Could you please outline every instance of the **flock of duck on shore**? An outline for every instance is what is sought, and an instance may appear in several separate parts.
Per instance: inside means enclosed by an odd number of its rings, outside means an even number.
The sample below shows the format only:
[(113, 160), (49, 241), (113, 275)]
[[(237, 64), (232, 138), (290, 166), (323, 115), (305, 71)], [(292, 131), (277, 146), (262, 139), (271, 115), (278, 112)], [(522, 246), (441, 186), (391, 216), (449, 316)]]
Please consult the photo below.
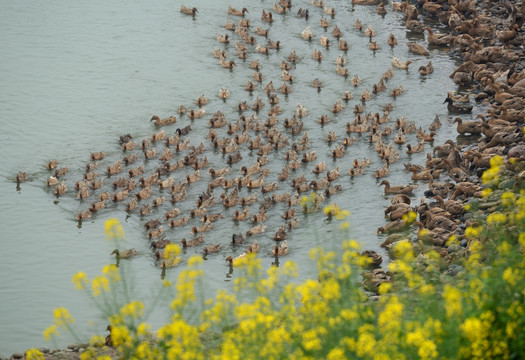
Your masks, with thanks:
[[(316, 190), (315, 205), (320, 209), (325, 199), (342, 191), (341, 179), (371, 174), (381, 181), (385, 194), (391, 195), (391, 206), (384, 211), (391, 221), (378, 228), (378, 232), (392, 234), (407, 228), (405, 214), (415, 210), (420, 217), (415, 223), (429, 244), (438, 247), (442, 256), (447, 256), (446, 240), (453, 234), (462, 237), (464, 229), (464, 204), (471, 197), (481, 195), (480, 172), (489, 166), (492, 155), (521, 158), (525, 155), (521, 128), (525, 114), (525, 85), (523, 20), (525, 9), (512, 2), (495, 3), (482, 10), (475, 0), (392, 2), (390, 10), (405, 14), (407, 31), (427, 34), (425, 43), (407, 42), (410, 53), (429, 55), (427, 47), (448, 48), (465, 61), (450, 76), (465, 92), (462, 96), (450, 91), (444, 98), (450, 114), (468, 114), (472, 112), (471, 97), (489, 107), (489, 111), (468, 122), (456, 116), (457, 134), (471, 137), (480, 143), (465, 150), (453, 140), (434, 146), (434, 137), (442, 125), (438, 116), (426, 130), (403, 117), (391, 120), (392, 103), (387, 104), (378, 112), (365, 111), (366, 102), (377, 93), (387, 90), (387, 84), (394, 75), (393, 68), (386, 69), (381, 79), (369, 89), (359, 89), (362, 79), (357, 75), (350, 76), (345, 56), (349, 46), (336, 22), (336, 10), (316, 0), (310, 8), (293, 10), (291, 0), (281, 0), (270, 9), (262, 11), (259, 27), (246, 17), (250, 9), (225, 8), (225, 34), (218, 33), (218, 44), (234, 42), (237, 61), (218, 47), (212, 52), (221, 67), (232, 69), (255, 52), (263, 54), (279, 51), (284, 43), (271, 40), (271, 28), (263, 28), (280, 16), (303, 17), (308, 24), (300, 35), (307, 41), (318, 41), (322, 47), (338, 47), (341, 52), (334, 67), (336, 73), (350, 80), (351, 85), (317, 121), (322, 126), (330, 121), (330, 112), (335, 114), (345, 110), (345, 105), (356, 95), (361, 100), (353, 108), (354, 120), (347, 122), (344, 135), (331, 130), (325, 140), (337, 165), (331, 168), (323, 161), (318, 161), (316, 151), (310, 147), (310, 136), (303, 128), (308, 109), (298, 102), (296, 112), (282, 119), (279, 98), (294, 91), (294, 66), (304, 55), (291, 51), (281, 62), (281, 85), (268, 82), (264, 87), (265, 99), (258, 96), (253, 104), (238, 103), (239, 118), (231, 121), (220, 110), (210, 116), (208, 138), (191, 142), (192, 127), (205, 125), (196, 121), (170, 131), (180, 119), (187, 117), (192, 120), (204, 117), (209, 99), (203, 94), (190, 107), (180, 105), (177, 116), (150, 118), (157, 130), (150, 137), (136, 141), (130, 134), (119, 137), (124, 157), (111, 164), (104, 164), (105, 152), (92, 153), (82, 178), (75, 182), (74, 190), (67, 187), (64, 178), (69, 171), (55, 159), (45, 165), (53, 174), (46, 183), (57, 197), (75, 191), (82, 204), (89, 203), (89, 207), (77, 214), (76, 221), (88, 219), (111, 203), (120, 204), (130, 213), (140, 214), (155, 257), (163, 269), (177, 264), (162, 260), (162, 250), (171, 242), (180, 243), (182, 248), (201, 247), (204, 255), (221, 251), (223, 244), (206, 241), (206, 233), (212, 231), (218, 221), (250, 222), (251, 226), (247, 232), (231, 235), (232, 246), (245, 249), (240, 256), (227, 256), (230, 266), (237, 258), (262, 249), (257, 239), (269, 238), (275, 242), (271, 249), (274, 257), (288, 254), (287, 235), (299, 225), (300, 197)], [(392, 185), (387, 179), (390, 164), (400, 160), (402, 155), (393, 144), (406, 146), (406, 154), (428, 151), (425, 164), (404, 164), (411, 179), (428, 188), (420, 204), (413, 204), (414, 185)], [(358, 139), (355, 134), (361, 134), (372, 143), (384, 165), (370, 172), (371, 159), (350, 159), (351, 147)], [(384, 36), (391, 47), (399, 46), (394, 34), (376, 34), (371, 25), (365, 26), (357, 19), (354, 26), (356, 32), (368, 37), (371, 52), (380, 49), (375, 36)], [(254, 72), (244, 87), (250, 94), (264, 85), (263, 65), (257, 60), (246, 62)], [(280, 215), (283, 220), (279, 228), (267, 229), (268, 210), (278, 205), (285, 209)], [(284, 166), (278, 174), (271, 174), (267, 164), (271, 153), (277, 151), (284, 157)], [(194, 205), (187, 209), (179, 208), (197, 182), (206, 183), (204, 192), (192, 199)], [(448, 34), (436, 33), (422, 21), (426, 17), (433, 18), (449, 28)], [(351, 0), (354, 5), (377, 5), (377, 13), (383, 17), (389, 6), (374, 0)], [(401, 77), (411, 63), (393, 56), (392, 66)], [(183, 239), (174, 240), (167, 228), (192, 228)], [(137, 255), (136, 249), (113, 251), (118, 259)], [(210, 163), (207, 155), (213, 152), (223, 154), (224, 163)], [(422, 77), (433, 73), (432, 61), (418, 69)], [(324, 13), (318, 25), (308, 22), (315, 10)], [(180, 13), (198, 17), (198, 9), (181, 6)], [(231, 92), (223, 87), (217, 96), (226, 102)], [(392, 98), (403, 95), (403, 87), (390, 88)], [(396, 234), (387, 238), (381, 246), (387, 246), (401, 237)], [(318, 61), (323, 60), (323, 50), (315, 50), (311, 56)], [(381, 263), (381, 256), (367, 250), (377, 266)], [(316, 77), (310, 85), (320, 90), (324, 85)], [(408, 144), (406, 135), (416, 133), (416, 144)], [(15, 180), (19, 183), (27, 180), (27, 174), (21, 171)], [(298, 169), (311, 171), (311, 176), (295, 176)], [(227, 208), (235, 209), (232, 219), (225, 218)], [(255, 161), (247, 162), (248, 153), (258, 154)], [(263, 121), (263, 110), (267, 103), (269, 110)], [(271, 235), (256, 236), (266, 231)]]

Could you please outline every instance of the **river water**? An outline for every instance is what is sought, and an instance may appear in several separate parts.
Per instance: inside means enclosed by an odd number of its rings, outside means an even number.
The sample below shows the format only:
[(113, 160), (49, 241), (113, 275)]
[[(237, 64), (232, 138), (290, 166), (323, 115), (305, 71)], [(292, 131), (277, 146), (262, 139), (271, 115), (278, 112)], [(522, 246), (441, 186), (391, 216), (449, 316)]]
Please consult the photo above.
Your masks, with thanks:
[[(394, 104), (391, 123), (403, 115), (426, 130), (437, 114), (444, 124), (436, 137), (436, 145), (456, 136), (443, 102), (446, 92), (456, 88), (448, 76), (456, 65), (445, 51), (433, 49), (430, 56), (409, 55), (406, 44), (409, 40), (426, 44), (423, 37), (406, 32), (402, 14), (391, 12), (381, 18), (372, 6), (353, 6), (347, 1), (331, 1), (337, 11), (326, 36), (336, 23), (351, 46), (347, 53), (320, 45), (322, 9), (295, 2), (291, 12), (285, 16), (274, 14), (275, 21), (270, 25), (259, 20), (262, 9), (271, 10), (272, 1), (199, 1), (196, 18), (179, 13), (180, 2), (158, 0), (153, 4), (136, 1), (121, 3), (94, 0), (87, 2), (54, 1), (45, 3), (32, 0), (16, 2), (2, 0), (0, 49), (0, 111), (2, 158), (0, 173), (2, 248), (0, 255), (0, 355), (46, 344), (41, 332), (53, 322), (53, 309), (62, 305), (70, 310), (82, 334), (102, 333), (106, 327), (82, 292), (75, 290), (70, 278), (80, 270), (93, 279), (105, 264), (112, 262), (113, 245), (104, 240), (104, 222), (110, 218), (120, 219), (126, 234), (126, 247), (138, 248), (139, 255), (127, 263), (136, 277), (138, 289), (146, 293), (160, 281), (160, 269), (153, 259), (143, 224), (173, 207), (169, 202), (149, 216), (141, 218), (136, 211), (127, 216), (122, 203), (112, 204), (78, 226), (74, 216), (87, 208), (96, 195), (86, 201), (77, 201), (73, 183), (81, 178), (91, 152), (103, 151), (108, 154), (97, 170), (103, 174), (105, 167), (124, 156), (118, 142), (119, 136), (130, 133), (137, 142), (160, 130), (148, 121), (153, 115), (178, 117), (177, 124), (163, 128), (171, 136), (177, 127), (192, 125), (191, 144), (205, 143), (212, 168), (226, 167), (223, 155), (211, 148), (207, 136), (211, 114), (220, 109), (231, 122), (238, 120), (237, 106), (242, 100), (252, 104), (258, 95), (267, 103), (258, 116), (264, 123), (269, 107), (263, 88), (271, 79), (277, 88), (282, 84), (280, 62), (294, 49), (301, 59), (290, 71), (295, 77), (290, 95), (278, 94), (283, 111), (279, 126), (292, 143), (300, 139), (284, 132), (282, 121), (293, 114), (299, 101), (309, 112), (302, 120), (318, 159), (296, 171), (292, 176), (304, 174), (309, 181), (317, 178), (311, 171), (315, 162), (325, 160), (330, 170), (339, 165), (343, 190), (325, 203), (334, 202), (351, 212), (349, 231), (341, 235), (336, 223), (328, 223), (321, 212), (305, 216), (299, 212), (300, 227), (288, 233), (289, 255), (285, 258), (299, 263), (300, 279), (316, 275), (307, 254), (317, 244), (331, 246), (345, 238), (357, 238), (365, 247), (385, 255), (375, 230), (385, 222), (383, 210), (389, 203), (373, 174), (382, 164), (366, 135), (360, 136), (343, 157), (334, 161), (324, 137), (334, 129), (340, 142), (345, 135), (345, 123), (354, 119), (352, 111), (362, 92), (377, 82), (390, 66), (392, 55), (413, 61), (408, 71), (395, 69), (386, 91), (373, 96), (366, 104), (366, 111), (379, 112), (388, 101)], [(228, 245), (232, 234), (247, 231), (252, 224), (230, 220), (236, 207), (225, 210), (219, 203), (209, 210), (226, 215), (205, 238), (206, 243), (223, 243), (222, 252), (208, 256), (203, 265), (209, 297), (218, 289), (229, 289), (236, 274), (226, 266), (225, 257), (243, 252)], [(262, 56), (250, 45), (246, 62), (236, 58), (234, 42), (224, 46), (216, 40), (217, 33), (228, 33), (224, 26), (227, 20), (237, 23), (239, 18), (226, 13), (228, 4), (236, 8), (247, 7), (252, 25), (270, 29), (270, 39), (283, 43), (283, 48)], [(265, 267), (271, 266), (272, 235), (284, 222), (280, 216), (287, 207), (280, 203), (268, 211), (267, 231), (255, 237), (263, 247), (259, 255)], [(51, 158), (70, 168), (64, 179), (70, 191), (58, 199), (44, 184), (50, 173), (43, 167)], [(411, 183), (402, 162), (424, 163), (426, 152), (409, 156), (398, 146), (402, 159), (391, 165), (389, 179), (392, 184)], [(203, 118), (192, 121), (175, 113), (180, 104), (196, 110), (195, 99), (204, 93), (210, 100)], [(202, 180), (190, 186), (187, 200), (177, 205), (184, 213), (195, 207), (196, 196), (205, 190), (210, 177), (205, 168)], [(374, 28), (380, 51), (369, 51), (367, 38), (352, 27), (356, 19)], [(254, 72), (247, 65), (258, 58), (264, 80), (251, 95), (243, 88)], [(274, 182), (284, 163), (284, 150), (271, 152), (267, 183)], [(354, 158), (373, 160), (365, 174), (352, 180), (347, 174)], [(182, 228), (169, 229), (164, 223), (167, 237), (177, 242), (183, 237), (191, 237), (190, 228), (200, 223), (196, 218)], [(211, 53), (216, 47), (224, 50), (238, 65), (231, 71), (221, 67)], [(258, 156), (244, 145), (242, 162), (232, 166), (230, 177), (237, 176), (242, 165), (251, 166)], [(343, 112), (331, 115), (330, 107), (348, 89), (354, 95)], [(335, 73), (335, 58), (345, 54), (351, 76), (346, 79)], [(202, 252), (202, 246), (184, 252), (182, 265), (167, 272), (167, 278), (174, 281), (190, 255)], [(431, 59), (436, 71), (424, 79), (416, 70)], [(14, 180), (18, 171), (26, 171), (30, 179), (18, 188)], [(303, 40), (300, 34), (309, 24), (315, 37), (311, 42)], [(395, 99), (389, 96), (390, 89), (401, 84), (406, 92)], [(394, 33), (400, 43), (392, 50), (386, 43), (389, 32)], [(217, 97), (221, 87), (229, 88), (232, 96), (224, 102)], [(299, 6), (311, 9), (308, 21), (296, 16)], [(319, 93), (309, 84), (318, 77), (325, 85)], [(331, 121), (322, 128), (316, 121), (323, 114), (329, 114)], [(322, 50), (324, 57), (320, 63), (312, 59), (314, 49)], [(280, 184), (276, 193), (290, 192), (289, 180)], [(349, 80), (356, 73), (363, 83), (354, 89)], [(161, 164), (155, 160), (144, 165), (151, 172)], [(151, 320), (157, 327), (166, 314), (159, 314)], [(104, 179), (107, 191), (118, 175)], [(413, 197), (416, 202), (426, 188), (423, 184)], [(74, 341), (65, 333), (58, 345)], [(174, 172), (177, 181), (190, 171)], [(407, 136), (408, 143), (416, 144), (415, 133)], [(225, 127), (217, 130), (221, 138), (228, 136)], [(250, 205), (250, 214), (256, 213), (260, 204)], [(267, 40), (255, 34), (257, 42), (265, 45)], [(145, 163), (142, 157), (134, 167)], [(164, 145), (156, 145), (160, 154)], [(241, 197), (250, 194), (244, 188)], [(215, 190), (216, 199), (223, 191)]]

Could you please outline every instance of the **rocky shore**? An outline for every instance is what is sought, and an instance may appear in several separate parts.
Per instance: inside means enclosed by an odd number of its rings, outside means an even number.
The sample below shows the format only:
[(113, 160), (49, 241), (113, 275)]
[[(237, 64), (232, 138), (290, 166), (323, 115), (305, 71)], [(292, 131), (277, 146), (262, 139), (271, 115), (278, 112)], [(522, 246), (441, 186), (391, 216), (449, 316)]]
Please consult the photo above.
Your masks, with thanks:
[[(525, 117), (525, 0), (516, 0), (500, 2), (467, 0), (431, 1), (408, 2), (399, 9), (407, 14), (407, 25), (411, 30), (416, 29), (414, 21), (425, 27), (424, 22), (428, 19), (434, 23), (438, 21), (449, 28), (447, 34), (432, 34), (432, 40), (428, 38), (429, 47), (438, 46), (450, 47), (451, 56), (459, 57), (463, 62), (450, 76), (457, 85), (460, 95), (468, 94), (488, 110), (478, 115), (475, 121), (457, 121), (458, 135), (466, 136), (477, 141), (466, 141), (467, 145), (462, 145), (453, 141), (436, 147), (426, 163), (415, 173), (426, 170), (443, 170), (442, 178), (438, 181), (446, 184), (440, 205), (449, 215), (435, 214), (428, 210), (441, 200), (434, 197), (440, 189), (429, 186), (427, 202), (416, 205), (410, 203), (401, 214), (414, 210), (419, 214), (421, 229), (427, 229), (431, 236), (425, 242), (446, 258), (452, 259), (460, 253), (462, 257), (469, 244), (464, 235), (465, 230), (471, 223), (473, 215), (460, 210), (467, 204), (476, 203), (478, 215), (490, 213), (498, 206), (498, 190), (491, 196), (481, 197), (482, 185), (481, 176), (486, 169), (490, 168), (490, 158), (497, 154), (504, 158), (507, 175), (499, 188), (522, 188), (525, 180), (523, 161), (525, 157), (525, 147), (522, 128)], [(69, 345), (66, 349), (51, 350), (47, 348), (39, 349), (47, 359), (79, 359), (87, 344)], [(383, 281), (388, 281), (388, 274), (379, 269), (370, 272), (370, 280), (368, 290), (372, 292)], [(449, 109), (450, 113), (468, 112), (468, 106), (455, 94), (451, 93), (452, 103)], [(384, 243), (385, 247), (399, 239), (397, 230), (393, 225), (387, 232), (391, 233)], [(459, 246), (446, 246), (445, 242), (453, 234), (460, 239)], [(14, 353), (6, 359), (24, 359), (25, 353)], [(117, 351), (106, 347), (107, 355), (118, 359)], [(456, 213), (450, 212), (454, 203), (461, 207)], [(450, 273), (458, 272), (457, 268), (451, 265), (446, 271)], [(402, 219), (402, 215), (396, 218), (391, 216), (392, 224)], [(438, 43), (441, 36), (449, 36), (445, 42)], [(451, 222), (447, 223), (437, 217), (447, 217)], [(432, 179), (430, 184), (436, 184), (437, 180)]]
[[(420, 251), (435, 250), (450, 264), (444, 273), (455, 275), (463, 269), (455, 260), (468, 256), (469, 243), (464, 231), (470, 226), (474, 226), (501, 205), (501, 194), (507, 190), (518, 191), (523, 188), (525, 148), (523, 137), (523, 124), (525, 116), (525, 34), (523, 26), (525, 19), (525, 1), (496, 2), (486, 1), (463, 1), (433, 2), (421, 0), (414, 4), (405, 4), (399, 8), (407, 14), (407, 28), (414, 30), (426, 28), (419, 21), (438, 21), (448, 27), (448, 33), (434, 34), (430, 31), (427, 39), (429, 46), (450, 47), (450, 55), (458, 58), (463, 62), (450, 76), (458, 86), (457, 91), (443, 95), (448, 99), (448, 112), (456, 118), (458, 138), (434, 147), (425, 164), (405, 164), (407, 172), (413, 172), (413, 180), (428, 181), (428, 189), (425, 193), (426, 199), (419, 204), (410, 204), (410, 199), (401, 195), (392, 196), (392, 206), (385, 211), (391, 221), (377, 230), (388, 235), (381, 246), (388, 249), (399, 240), (409, 238), (421, 247)], [(483, 173), (491, 167), (491, 159), (498, 154), (503, 160), (505, 171), (500, 176), (500, 183), (493, 193), (484, 192)], [(380, 283), (391, 280), (388, 272), (380, 268), (363, 273), (365, 288), (373, 297)], [(414, 224), (420, 227), (416, 234), (407, 234), (406, 216), (410, 212), (417, 213), (418, 220)], [(487, 109), (485, 113), (479, 112), (474, 120), (464, 121), (461, 116), (471, 116), (473, 107), (469, 104), (472, 97), (478, 105), (477, 109)], [(446, 245), (452, 235), (459, 240), (457, 244)], [(409, 191), (408, 187), (398, 186), (394, 189), (398, 192)], [(394, 190), (388, 189), (389, 194), (396, 194)], [(465, 206), (473, 210), (466, 213)]]

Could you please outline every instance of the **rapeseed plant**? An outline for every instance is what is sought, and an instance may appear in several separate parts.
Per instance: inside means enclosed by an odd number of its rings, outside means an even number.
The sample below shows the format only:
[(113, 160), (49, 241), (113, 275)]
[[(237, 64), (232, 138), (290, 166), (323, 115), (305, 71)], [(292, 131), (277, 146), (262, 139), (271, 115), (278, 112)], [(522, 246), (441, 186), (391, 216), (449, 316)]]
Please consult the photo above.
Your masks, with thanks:
[[(240, 273), (231, 292), (220, 290), (214, 297), (206, 299), (199, 286), (203, 273), (199, 268), (201, 257), (192, 257), (174, 285), (165, 279), (160, 285), (159, 296), (166, 290), (174, 291), (171, 300), (171, 318), (155, 332), (147, 321), (148, 305), (127, 290), (125, 267), (107, 266), (91, 282), (82, 271), (72, 277), (76, 288), (85, 292), (108, 319), (111, 345), (117, 349), (124, 359), (343, 359), (351, 358), (372, 359), (488, 359), (523, 358), (525, 349), (525, 191), (498, 188), (507, 175), (502, 158), (494, 157), (482, 180), (486, 187), (483, 194), (488, 201), (494, 201), (498, 209), (485, 217), (474, 202), (467, 204), (474, 220), (462, 233), (452, 236), (444, 247), (460, 247), (459, 239), (467, 238), (467, 246), (449, 264), (440, 252), (418, 241), (402, 240), (393, 245), (391, 251), (392, 260), (387, 266), (391, 278), (378, 285), (374, 293), (363, 291), (361, 272), (371, 261), (359, 253), (359, 243), (354, 240), (343, 240), (338, 252), (320, 247), (310, 250), (310, 256), (317, 269), (318, 277), (298, 283), (293, 281), (300, 270), (296, 264), (288, 261), (277, 268), (263, 269), (259, 258), (251, 254), (233, 263)], [(73, 318), (65, 308), (57, 308), (55, 312), (55, 323), (43, 332), (46, 339), (53, 339), (60, 330), (72, 331)], [(103, 349), (109, 341), (99, 334), (91, 339), (91, 347), (82, 354), (83, 359), (93, 358), (104, 359)], [(125, 240), (119, 222), (111, 219), (105, 226), (107, 236), (119, 241)], [(323, 210), (327, 216), (344, 224), (349, 213), (333, 204)], [(305, 213), (314, 211), (316, 193), (301, 198), (301, 205)], [(181, 259), (180, 247), (165, 249), (164, 259)], [(443, 271), (451, 264), (461, 269), (454, 277)], [(416, 213), (407, 213), (405, 223), (416, 221)], [(39, 359), (37, 352), (28, 352), (27, 358)]]

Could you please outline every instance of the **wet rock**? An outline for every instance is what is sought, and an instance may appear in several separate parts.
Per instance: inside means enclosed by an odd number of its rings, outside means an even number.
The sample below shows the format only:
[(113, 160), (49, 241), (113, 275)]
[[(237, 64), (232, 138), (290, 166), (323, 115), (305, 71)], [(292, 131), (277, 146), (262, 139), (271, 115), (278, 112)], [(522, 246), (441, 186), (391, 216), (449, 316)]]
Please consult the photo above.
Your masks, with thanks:
[(460, 265), (455, 264), (451, 264), (448, 268), (446, 273), (450, 276), (457, 276), (462, 270), (463, 272), (463, 267)]
[(25, 356), (24, 355), (23, 353), (16, 352), (18, 353), (13, 353), (11, 357), (11, 358), (16, 359), (21, 359)]

